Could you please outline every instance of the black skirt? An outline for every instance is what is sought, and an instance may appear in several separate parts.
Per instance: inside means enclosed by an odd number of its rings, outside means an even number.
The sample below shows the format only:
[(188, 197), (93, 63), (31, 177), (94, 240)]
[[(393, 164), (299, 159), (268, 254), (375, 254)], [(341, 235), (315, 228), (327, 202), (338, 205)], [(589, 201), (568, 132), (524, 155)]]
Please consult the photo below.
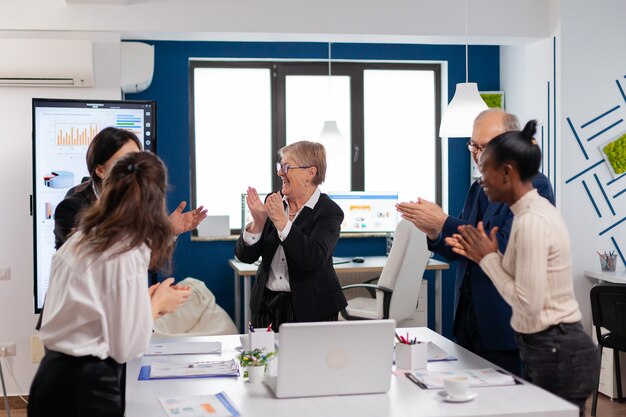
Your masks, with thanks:
[(122, 417), (124, 413), (123, 390), (124, 365), (118, 363), (110, 358), (102, 360), (93, 356), (76, 357), (53, 351), (47, 350), (45, 355), (36, 373), (30, 389), (28, 411), (28, 417), (50, 417), (54, 416), (73, 417)]

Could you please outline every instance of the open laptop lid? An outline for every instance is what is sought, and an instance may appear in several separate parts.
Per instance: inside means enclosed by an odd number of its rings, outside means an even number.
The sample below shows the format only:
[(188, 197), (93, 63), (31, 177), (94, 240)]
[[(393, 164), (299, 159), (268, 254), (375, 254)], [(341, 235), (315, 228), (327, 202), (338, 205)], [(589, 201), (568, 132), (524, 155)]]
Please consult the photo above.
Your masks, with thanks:
[(281, 325), (278, 370), (275, 386), (270, 385), (278, 398), (354, 394), (378, 393), (388, 391), (390, 387), (392, 366), (395, 324), (395, 320), (366, 320), (362, 321), (291, 323)]

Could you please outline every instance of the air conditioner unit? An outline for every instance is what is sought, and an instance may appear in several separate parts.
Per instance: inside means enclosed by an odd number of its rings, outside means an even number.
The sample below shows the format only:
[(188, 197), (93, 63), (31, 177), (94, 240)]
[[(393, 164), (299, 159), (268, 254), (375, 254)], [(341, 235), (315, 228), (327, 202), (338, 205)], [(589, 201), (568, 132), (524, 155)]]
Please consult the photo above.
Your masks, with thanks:
[(93, 56), (93, 49), (91, 41), (85, 40), (47, 39), (0, 39), (0, 86), (25, 86), (30, 87), (37, 86), (60, 87), (92, 87), (94, 83)]

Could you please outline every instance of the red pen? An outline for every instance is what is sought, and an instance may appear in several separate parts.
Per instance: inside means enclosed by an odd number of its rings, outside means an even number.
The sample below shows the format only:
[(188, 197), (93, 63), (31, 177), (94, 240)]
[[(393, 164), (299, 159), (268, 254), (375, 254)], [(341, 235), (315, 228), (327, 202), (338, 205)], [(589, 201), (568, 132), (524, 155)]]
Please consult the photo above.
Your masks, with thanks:
[(270, 323), (266, 331), (267, 332), (271, 332), (272, 330), (272, 323)]

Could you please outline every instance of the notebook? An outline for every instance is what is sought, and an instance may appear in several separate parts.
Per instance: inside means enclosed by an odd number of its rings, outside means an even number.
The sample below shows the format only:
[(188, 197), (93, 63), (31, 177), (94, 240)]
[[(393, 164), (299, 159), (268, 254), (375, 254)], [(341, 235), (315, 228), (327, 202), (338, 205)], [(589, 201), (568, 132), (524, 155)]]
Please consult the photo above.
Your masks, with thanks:
[(366, 320), (362, 321), (297, 323), (282, 324), (280, 328), (280, 344), (278, 358), (278, 375), (274, 377), (266, 377), (265, 381), (277, 398), (379, 393), (388, 391), (391, 383), (395, 324), (395, 320)]

